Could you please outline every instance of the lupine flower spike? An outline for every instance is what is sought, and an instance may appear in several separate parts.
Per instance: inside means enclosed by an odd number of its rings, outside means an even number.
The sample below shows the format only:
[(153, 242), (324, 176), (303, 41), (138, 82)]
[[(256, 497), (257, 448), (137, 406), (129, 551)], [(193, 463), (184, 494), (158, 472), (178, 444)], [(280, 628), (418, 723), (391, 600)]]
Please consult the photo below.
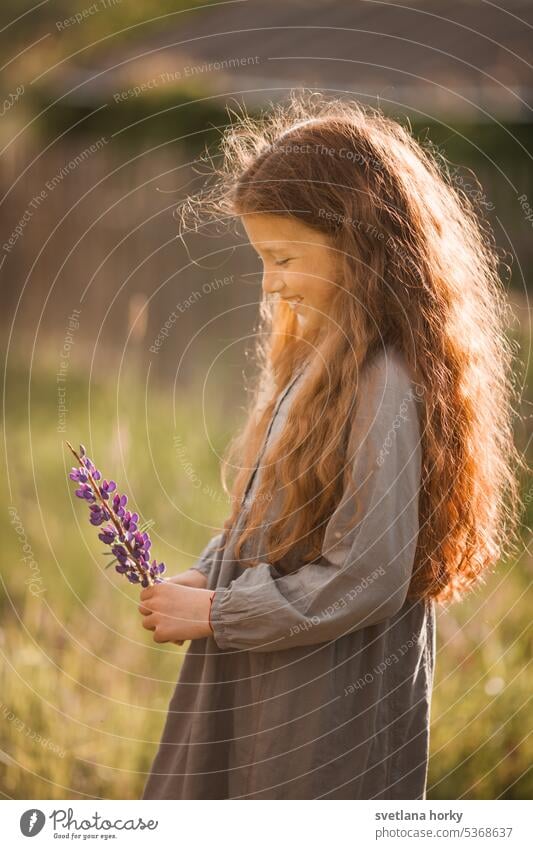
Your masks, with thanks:
[(85, 447), (80, 445), (79, 455), (74, 449), (68, 441), (66, 443), (80, 465), (72, 468), (68, 477), (79, 485), (74, 494), (88, 503), (90, 524), (100, 526), (107, 522), (98, 535), (99, 539), (110, 548), (116, 560), (115, 571), (125, 575), (131, 583), (139, 583), (144, 587), (163, 582), (161, 575), (166, 570), (165, 563), (159, 563), (154, 559), (150, 562), (151, 539), (148, 533), (139, 526), (139, 517), (137, 513), (126, 510), (127, 496), (118, 493), (116, 481), (103, 479), (101, 473), (87, 456)]

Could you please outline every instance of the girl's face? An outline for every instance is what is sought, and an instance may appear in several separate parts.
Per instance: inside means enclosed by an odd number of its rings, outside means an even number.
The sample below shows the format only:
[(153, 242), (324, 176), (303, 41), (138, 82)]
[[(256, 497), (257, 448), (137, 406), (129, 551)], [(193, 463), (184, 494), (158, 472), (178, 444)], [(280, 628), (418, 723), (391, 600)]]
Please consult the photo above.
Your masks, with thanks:
[(339, 254), (333, 250), (331, 241), (327, 236), (291, 217), (260, 213), (250, 213), (241, 218), (250, 242), (263, 263), (262, 287), (265, 294), (274, 294), (287, 301), (307, 330), (317, 328), (322, 325), (329, 312), (331, 301), (335, 291), (335, 282), (337, 278)]

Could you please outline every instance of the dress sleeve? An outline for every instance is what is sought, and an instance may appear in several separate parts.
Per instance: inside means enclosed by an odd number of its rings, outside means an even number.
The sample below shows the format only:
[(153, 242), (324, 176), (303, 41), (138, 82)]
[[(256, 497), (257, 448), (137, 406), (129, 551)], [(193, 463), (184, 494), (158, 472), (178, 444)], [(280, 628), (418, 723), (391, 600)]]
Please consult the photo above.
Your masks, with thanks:
[(389, 618), (398, 612), (405, 602), (412, 572), (418, 535), (418, 502), (421, 468), (418, 389), (410, 379), (402, 360), (396, 354), (379, 357), (364, 369), (357, 390), (357, 404), (348, 444), (347, 462), (352, 463), (353, 477), (327, 524), (320, 558), (284, 575), (267, 561), (248, 568), (226, 588), (217, 589), (212, 602), (210, 621), (218, 648), (266, 652), (326, 642)]
[(224, 534), (222, 532), (211, 538), (193, 566), (189, 567), (190, 569), (194, 569), (200, 572), (208, 578), (212, 563), (216, 554), (216, 549), (222, 542)]

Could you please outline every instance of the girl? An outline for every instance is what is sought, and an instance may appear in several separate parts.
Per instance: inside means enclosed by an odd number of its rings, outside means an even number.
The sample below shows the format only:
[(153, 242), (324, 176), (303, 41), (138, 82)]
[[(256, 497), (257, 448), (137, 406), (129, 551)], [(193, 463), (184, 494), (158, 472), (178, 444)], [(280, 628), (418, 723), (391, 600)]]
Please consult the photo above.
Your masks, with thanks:
[(223, 163), (206, 195), (187, 200), (182, 221), (197, 226), (202, 210), (218, 219), (240, 219), (264, 267), (258, 354), (261, 368), (247, 422), (227, 453), (222, 472), (224, 488), (231, 457), (240, 469), (230, 489), (235, 509), (192, 568), (168, 582), (142, 591), (139, 609), (156, 642), (191, 640), (170, 705), (162, 739), (142, 796), (146, 799), (425, 799), (430, 709), (435, 657), (435, 603), (460, 598), (498, 558), (516, 516), (515, 454), (511, 433), (510, 351), (504, 336), (504, 312), (495, 253), (466, 196), (451, 187), (444, 169), (398, 124), (351, 101), (296, 95), (254, 123), (246, 116), (224, 134)]

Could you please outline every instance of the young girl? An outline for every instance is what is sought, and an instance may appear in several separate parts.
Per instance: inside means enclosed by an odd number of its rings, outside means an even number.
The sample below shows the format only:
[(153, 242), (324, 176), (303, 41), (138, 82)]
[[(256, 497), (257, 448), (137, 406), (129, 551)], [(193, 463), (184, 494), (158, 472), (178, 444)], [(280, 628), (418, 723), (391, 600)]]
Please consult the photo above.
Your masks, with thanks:
[(495, 253), (467, 198), (451, 186), (444, 170), (400, 125), (351, 101), (294, 95), (255, 123), (246, 116), (224, 134), (223, 164), (209, 190), (183, 208), (186, 224), (202, 210), (220, 220), (240, 220), (263, 265), (261, 323), (258, 335), (259, 377), (243, 432), (233, 441), (223, 466), (223, 482), (231, 457), (240, 469), (230, 489), (235, 509), (192, 568), (168, 582), (141, 591), (140, 611), (156, 642), (191, 640), (170, 705), (161, 743), (142, 796), (146, 799), (424, 799), (426, 793), (430, 708), (435, 659), (435, 603), (460, 598), (498, 558), (517, 512), (510, 406), (510, 352), (504, 336), (504, 312)]

